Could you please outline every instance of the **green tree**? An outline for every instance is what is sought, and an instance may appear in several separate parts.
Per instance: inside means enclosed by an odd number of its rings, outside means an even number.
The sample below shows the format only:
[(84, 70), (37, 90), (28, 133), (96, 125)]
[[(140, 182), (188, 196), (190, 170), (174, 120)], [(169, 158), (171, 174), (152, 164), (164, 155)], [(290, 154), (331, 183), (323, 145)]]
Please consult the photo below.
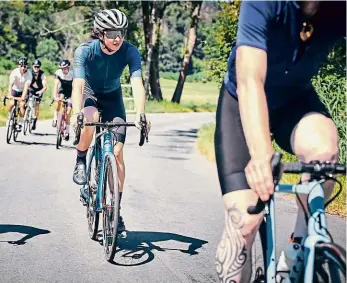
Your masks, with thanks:
[(50, 39), (45, 39), (39, 42), (36, 48), (36, 54), (38, 58), (45, 58), (49, 60), (54, 62), (58, 62), (61, 58), (61, 53), (59, 47), (58, 42), (52, 38), (48, 38)]
[(235, 0), (232, 4), (226, 3), (220, 3), (222, 10), (217, 15), (216, 20), (212, 25), (203, 27), (203, 32), (214, 35), (211, 37), (207, 36), (205, 41), (203, 50), (208, 58), (206, 61), (206, 75), (215, 81), (221, 83), (226, 72), (227, 60), (231, 50), (232, 43), (236, 38), (238, 19), (241, 0)]

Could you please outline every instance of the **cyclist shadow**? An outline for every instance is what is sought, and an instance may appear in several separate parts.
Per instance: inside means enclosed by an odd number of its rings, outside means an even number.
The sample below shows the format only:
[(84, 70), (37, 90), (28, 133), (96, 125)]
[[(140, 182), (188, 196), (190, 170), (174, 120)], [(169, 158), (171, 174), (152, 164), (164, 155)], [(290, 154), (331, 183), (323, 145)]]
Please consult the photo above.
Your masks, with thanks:
[[(25, 145), (29, 145), (46, 146), (54, 146), (55, 148), (56, 144), (54, 143), (38, 142), (32, 142), (22, 141), (18, 141), (19, 144)], [(74, 146), (66, 145), (60, 145), (61, 149), (71, 149), (75, 150), (75, 147)]]
[(0, 241), (1, 242), (6, 242), (13, 245), (22, 245), (26, 244), (26, 241), (36, 236), (44, 234), (48, 234), (51, 232), (48, 230), (46, 230), (30, 226), (20, 225), (4, 224), (0, 224), (0, 234), (11, 233), (16, 233), (25, 234), (21, 239), (14, 241)]
[[(155, 251), (163, 252), (170, 251), (177, 251), (191, 256), (199, 254), (197, 250), (203, 247), (203, 245), (208, 243), (207, 241), (195, 238), (185, 236), (173, 233), (157, 232), (131, 231), (127, 231), (127, 235), (125, 238), (119, 237), (117, 245), (118, 245), (113, 264), (123, 266), (133, 266), (142, 265), (151, 262), (155, 257)], [(165, 247), (159, 242), (168, 242)], [(188, 244), (187, 248), (182, 248), (182, 244)], [(171, 242), (175, 240), (175, 243)]]
[(40, 136), (56, 136), (56, 134), (54, 133), (44, 133), (34, 132), (36, 133), (32, 133), (31, 135)]

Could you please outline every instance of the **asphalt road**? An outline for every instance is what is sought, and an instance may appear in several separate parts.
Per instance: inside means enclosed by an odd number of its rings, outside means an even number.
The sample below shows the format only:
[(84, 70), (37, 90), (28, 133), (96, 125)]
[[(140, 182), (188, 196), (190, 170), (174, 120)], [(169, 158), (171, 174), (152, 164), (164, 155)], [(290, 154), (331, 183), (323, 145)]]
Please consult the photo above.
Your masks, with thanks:
[[(55, 147), (55, 131), (50, 125), (51, 121), (39, 122), (35, 134), (28, 136), (19, 135), (20, 142), (7, 145), (5, 139), (5, 128), (0, 128), (0, 190), (1, 194), (0, 215), (0, 282), (133, 282), (140, 283), (217, 282), (214, 264), (214, 255), (222, 232), (224, 217), (215, 164), (208, 161), (196, 151), (195, 146), (198, 128), (203, 124), (214, 120), (214, 113), (192, 113), (190, 114), (157, 114), (149, 115), (153, 125), (149, 143), (140, 148), (138, 144), (139, 132), (134, 129), (129, 130), (125, 151), (126, 169), (126, 181), (121, 212), (124, 218), (128, 232), (127, 238), (120, 241), (120, 249), (117, 253), (114, 264), (107, 263), (103, 255), (103, 249), (100, 243), (89, 239), (85, 211), (79, 200), (79, 187), (72, 182), (72, 173), (75, 157), (75, 152), (71, 141), (58, 151)], [(277, 205), (278, 248), (282, 248), (293, 228), (296, 209), (293, 200), (278, 198)], [(344, 246), (346, 242), (345, 220), (336, 217), (329, 216), (329, 227), (335, 241)], [(132, 121), (134, 116), (129, 116), (128, 121)]]

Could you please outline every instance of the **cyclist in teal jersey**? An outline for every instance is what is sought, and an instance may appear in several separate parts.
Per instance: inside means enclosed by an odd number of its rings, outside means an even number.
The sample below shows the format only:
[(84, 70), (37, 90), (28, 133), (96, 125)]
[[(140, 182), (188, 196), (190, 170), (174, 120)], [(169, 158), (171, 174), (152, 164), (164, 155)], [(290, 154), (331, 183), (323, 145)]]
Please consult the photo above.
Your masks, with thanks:
[[(139, 126), (140, 116), (145, 110), (145, 90), (143, 84), (141, 69), (141, 57), (137, 48), (125, 40), (128, 23), (126, 15), (122, 12), (116, 9), (100, 11), (94, 18), (94, 26), (92, 35), (95, 39), (82, 44), (75, 50), (73, 67), (74, 75), (72, 98), (73, 111), (72, 124), (76, 125), (77, 115), (82, 111), (86, 121), (98, 121), (99, 118), (98, 111), (102, 109), (102, 122), (111, 121), (115, 118), (119, 117), (126, 122), (125, 108), (122, 97), (120, 78), (125, 67), (129, 66), (131, 84), (136, 107), (136, 122)], [(73, 179), (75, 183), (82, 185), (86, 183), (86, 154), (92, 140), (94, 131), (94, 127), (84, 127), (82, 131), (79, 144), (77, 146), (77, 154), (76, 163), (73, 174)], [(118, 172), (120, 201), (122, 196), (125, 174), (125, 169), (123, 155), (123, 147), (125, 142), (126, 132), (125, 126), (118, 129), (119, 141), (115, 147), (115, 153)], [(119, 230), (124, 230), (125, 226), (122, 217), (120, 217)]]

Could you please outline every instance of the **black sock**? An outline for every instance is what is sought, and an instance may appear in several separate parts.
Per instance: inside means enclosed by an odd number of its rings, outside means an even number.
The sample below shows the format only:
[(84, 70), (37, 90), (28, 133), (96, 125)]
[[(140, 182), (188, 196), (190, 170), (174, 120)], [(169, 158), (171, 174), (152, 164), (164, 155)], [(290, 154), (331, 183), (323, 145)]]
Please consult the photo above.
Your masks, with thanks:
[(119, 206), (120, 206), (123, 192), (119, 192)]
[(89, 150), (81, 151), (77, 149), (77, 157), (76, 159), (77, 163), (82, 162), (85, 164), (86, 164), (86, 159), (87, 151)]

